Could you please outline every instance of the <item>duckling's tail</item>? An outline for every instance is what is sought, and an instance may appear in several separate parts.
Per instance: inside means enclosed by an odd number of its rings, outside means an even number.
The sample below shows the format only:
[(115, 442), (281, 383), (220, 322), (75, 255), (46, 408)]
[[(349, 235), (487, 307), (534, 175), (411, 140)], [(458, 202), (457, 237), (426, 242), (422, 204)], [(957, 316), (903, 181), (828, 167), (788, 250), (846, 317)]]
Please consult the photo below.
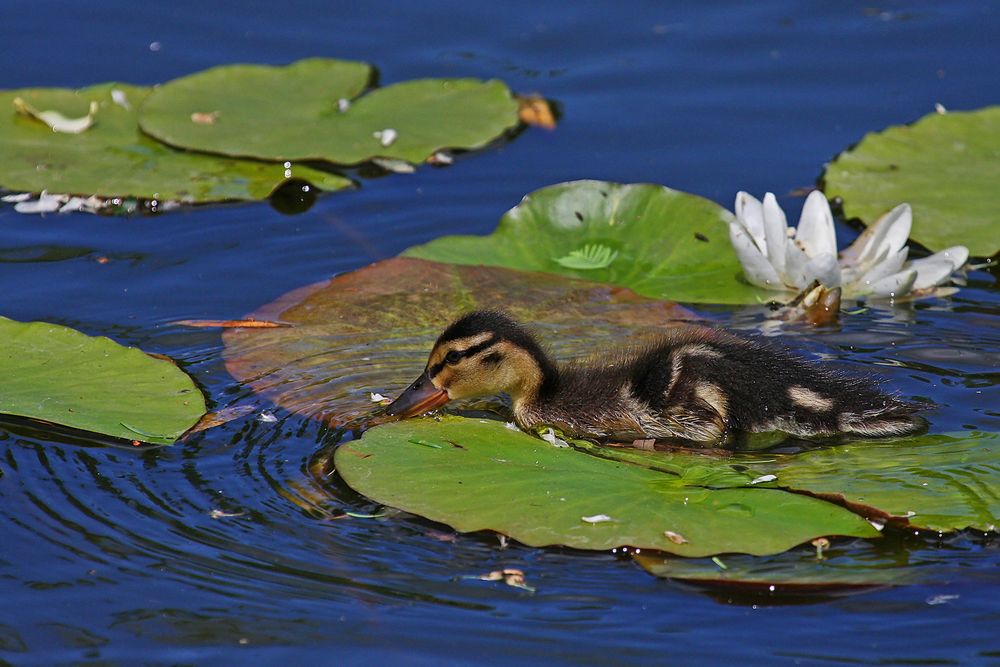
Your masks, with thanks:
[(882, 407), (855, 412), (842, 412), (839, 416), (839, 426), (842, 431), (860, 436), (878, 438), (911, 435), (927, 431), (928, 421), (916, 413), (925, 407), (887, 396)]

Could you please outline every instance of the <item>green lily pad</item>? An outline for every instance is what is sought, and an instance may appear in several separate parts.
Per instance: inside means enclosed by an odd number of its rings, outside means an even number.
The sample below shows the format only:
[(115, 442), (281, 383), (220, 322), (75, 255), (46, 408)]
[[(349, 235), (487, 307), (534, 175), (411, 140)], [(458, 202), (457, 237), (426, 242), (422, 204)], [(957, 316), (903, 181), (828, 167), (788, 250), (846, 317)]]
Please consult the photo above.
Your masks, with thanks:
[(873, 538), (879, 534), (863, 519), (833, 504), (802, 495), (764, 488), (731, 488), (714, 490), (688, 485), (678, 476), (602, 459), (568, 448), (559, 448), (494, 421), (450, 418), (444, 420), (420, 419), (377, 426), (367, 431), (361, 440), (344, 444), (335, 452), (335, 469), (352, 489), (376, 501), (447, 524), (460, 531), (495, 530), (530, 546), (566, 545), (573, 548), (604, 550), (627, 545), (693, 557), (732, 552), (763, 555), (777, 553), (820, 536), (844, 535)]
[(559, 360), (591, 354), (595, 340), (623, 342), (641, 340), (693, 314), (675, 304), (642, 298), (629, 290), (557, 276), (491, 267), (450, 265), (409, 258), (393, 258), (337, 277), (325, 283), (296, 290), (251, 314), (257, 320), (276, 320), (293, 325), (285, 328), (227, 330), (223, 335), (225, 361), (230, 374), (289, 410), (323, 419), (334, 424), (346, 424), (364, 416), (378, 406), (370, 400), (372, 391), (393, 397), (422, 371), (434, 340), (453, 319), (471, 309), (502, 306), (521, 321), (531, 323)]
[[(173, 146), (212, 153), (269, 160), (323, 160), (347, 166), (380, 157), (419, 163), (444, 148), (471, 149), (482, 147), (518, 124), (517, 103), (503, 82), (468, 79), (426, 79), (410, 81), (376, 89), (358, 98), (371, 76), (371, 67), (364, 63), (313, 58), (280, 67), (257, 65), (232, 65), (217, 67), (171, 81), (157, 88), (144, 103), (139, 117), (143, 131)], [(216, 114), (212, 124), (199, 124), (191, 121), (192, 113)]]
[(771, 299), (773, 295), (748, 285), (741, 277), (743, 270), (729, 240), (728, 224), (733, 214), (708, 200), (658, 185), (646, 184), (625, 185), (598, 181), (577, 181), (551, 186), (530, 194), (502, 218), (497, 229), (488, 236), (446, 236), (407, 250), (402, 255), (457, 264), (482, 264), (531, 271), (542, 271), (624, 286), (651, 298), (727, 304), (755, 303)]
[[(297, 165), (287, 169), (282, 165), (193, 154), (172, 149), (142, 134), (137, 125), (137, 109), (151, 89), (117, 83), (106, 83), (75, 91), (66, 89), (28, 89), (0, 92), (0, 186), (15, 191), (60, 193), (85, 196), (96, 195), (102, 199), (125, 198), (196, 203), (265, 199), (291, 175), (324, 190), (336, 190), (350, 186), (351, 182), (344, 177)], [(56, 133), (39, 120), (16, 112), (13, 101), (19, 97), (38, 110), (52, 110), (71, 118), (87, 115), (92, 102), (98, 102), (93, 125), (78, 134)]]
[(760, 466), (759, 470), (774, 472), (777, 486), (822, 497), (848, 505), (874, 519), (915, 528), (943, 532), (970, 528), (985, 531), (996, 531), (1000, 521), (1000, 433), (971, 433), (926, 435), (893, 442), (862, 442), (778, 457), (774, 463)]
[(827, 197), (842, 197), (844, 215), (870, 223), (901, 202), (909, 202), (913, 208), (912, 238), (934, 251), (958, 244), (966, 245), (974, 256), (989, 256), (1000, 250), (1000, 236), (997, 232), (995, 188), (1000, 180), (1000, 105), (969, 112), (932, 113), (910, 125), (892, 126), (880, 132), (867, 134), (857, 145), (843, 152), (827, 167), (823, 176)]
[(105, 337), (92, 337), (67, 327), (41, 322), (21, 323), (0, 316), (0, 413), (45, 421), (108, 436), (157, 444), (170, 444), (197, 422), (205, 411), (204, 397), (191, 378), (169, 361), (152, 357), (136, 348), (122, 346)]

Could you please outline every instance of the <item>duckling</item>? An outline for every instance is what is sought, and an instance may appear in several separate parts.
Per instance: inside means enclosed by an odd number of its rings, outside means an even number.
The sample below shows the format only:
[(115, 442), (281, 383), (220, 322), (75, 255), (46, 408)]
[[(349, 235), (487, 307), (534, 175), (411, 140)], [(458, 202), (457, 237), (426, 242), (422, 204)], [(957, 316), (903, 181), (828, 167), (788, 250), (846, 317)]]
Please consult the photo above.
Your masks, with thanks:
[(569, 437), (619, 442), (661, 440), (713, 446), (734, 445), (750, 433), (779, 431), (795, 436), (812, 438), (846, 434), (869, 437), (899, 436), (920, 431), (926, 424), (916, 413), (919, 407), (882, 392), (875, 380), (847, 375), (803, 359), (781, 346), (709, 328), (692, 326), (666, 330), (659, 339), (645, 344), (607, 352), (598, 360), (556, 366), (529, 331), (502, 312), (485, 310), (468, 313), (449, 325), (435, 343), (423, 374), (386, 408), (389, 414), (406, 417), (424, 413), (453, 400), (506, 392), (512, 399), (514, 421), (525, 431), (544, 425), (558, 428)]

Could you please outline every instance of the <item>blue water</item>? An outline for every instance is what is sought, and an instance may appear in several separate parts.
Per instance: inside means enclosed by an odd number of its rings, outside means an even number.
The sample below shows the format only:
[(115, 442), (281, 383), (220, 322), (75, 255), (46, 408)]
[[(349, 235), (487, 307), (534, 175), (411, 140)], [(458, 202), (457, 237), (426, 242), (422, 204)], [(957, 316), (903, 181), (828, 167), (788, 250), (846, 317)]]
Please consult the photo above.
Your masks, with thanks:
[[(557, 132), (531, 129), (499, 148), (467, 156), (451, 168), (364, 181), (358, 191), (326, 196), (304, 214), (284, 217), (265, 204), (204, 208), (154, 217), (22, 216), (0, 207), (0, 314), (17, 319), (56, 321), (177, 358), (197, 377), (214, 406), (255, 398), (224, 372), (218, 332), (180, 328), (172, 320), (236, 318), (296, 287), (357, 268), (445, 233), (485, 233), (526, 193), (552, 183), (581, 178), (657, 182), (702, 195), (730, 207), (736, 191), (776, 192), (794, 220), (802, 202), (787, 193), (815, 183), (824, 163), (867, 132), (921, 117), (939, 103), (954, 111), (998, 103), (1000, 7), (990, 2), (666, 3), (423, 3), (261, 2), (69, 3), (52, 0), (6, 0), (0, 23), (0, 88), (86, 85), (110, 79), (148, 85), (225, 62), (283, 63), (311, 55), (366, 60), (379, 67), (383, 84), (424, 76), (500, 77), (518, 92), (538, 92), (558, 101), (565, 112)], [(325, 435), (322, 426), (276, 411), (278, 424), (241, 419), (180, 446), (142, 452), (86, 446), (52, 433), (0, 431), (0, 655), (12, 664), (366, 663), (681, 664), (1000, 664), (1000, 556), (996, 539), (967, 534), (945, 540), (917, 539), (900, 547), (913, 563), (945, 563), (948, 575), (927, 583), (796, 607), (708, 596), (655, 579), (618, 555), (499, 545), (489, 534), (438, 540), (441, 527), (413, 518), (330, 520), (330, 508), (366, 512), (375, 507), (348, 491), (317, 486), (305, 467)], [(934, 430), (1000, 429), (997, 393), (1000, 297), (992, 275), (976, 271), (960, 295), (896, 313), (874, 311), (851, 318), (843, 330), (804, 335), (803, 345), (876, 365), (904, 395), (929, 397), (942, 406), (933, 417)], [(537, 594), (460, 578), (506, 566), (524, 569)], [(712, 318), (741, 323), (754, 315), (713, 309)]]

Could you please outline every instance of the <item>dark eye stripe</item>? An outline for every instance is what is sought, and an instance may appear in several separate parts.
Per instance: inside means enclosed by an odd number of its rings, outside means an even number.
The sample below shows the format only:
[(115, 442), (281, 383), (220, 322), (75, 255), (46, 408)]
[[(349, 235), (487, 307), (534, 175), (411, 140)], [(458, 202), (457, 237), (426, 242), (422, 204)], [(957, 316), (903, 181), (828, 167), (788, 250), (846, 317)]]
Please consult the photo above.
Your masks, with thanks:
[[(490, 347), (500, 340), (495, 336), (493, 336), (485, 341), (461, 351), (457, 350), (452, 350), (458, 352), (461, 358), (465, 358), (473, 356), (481, 351)], [(429, 367), (427, 371), (431, 378), (435, 377), (446, 365), (446, 361), (441, 361)]]

